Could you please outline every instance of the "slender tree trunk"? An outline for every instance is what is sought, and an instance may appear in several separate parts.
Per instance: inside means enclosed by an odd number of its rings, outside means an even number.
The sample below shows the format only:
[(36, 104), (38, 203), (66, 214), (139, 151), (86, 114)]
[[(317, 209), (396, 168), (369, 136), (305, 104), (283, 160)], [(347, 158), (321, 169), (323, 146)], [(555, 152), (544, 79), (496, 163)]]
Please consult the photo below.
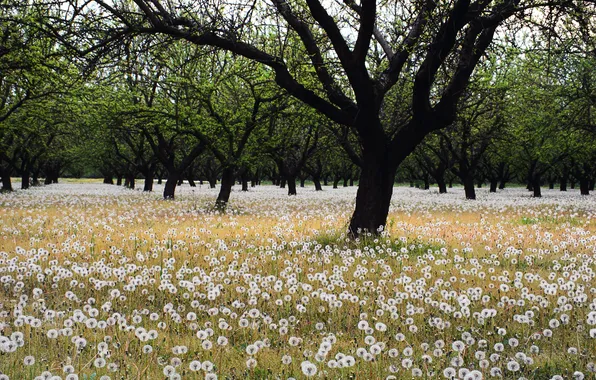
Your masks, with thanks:
[(438, 187), (439, 187), (439, 192), (440, 194), (444, 194), (447, 193), (447, 187), (446, 183), (444, 179), (439, 177), (439, 178), (436, 179)]
[(163, 175), (161, 171), (159, 171), (157, 177), (157, 184), (160, 185), (162, 184), (163, 180)]
[(501, 190), (505, 189), (506, 185), (506, 181), (503, 179), (502, 179), (499, 184), (498, 188)]
[(306, 178), (302, 177), (304, 178), (300, 178), (300, 187), (303, 188), (305, 187), (305, 182)]
[(125, 176), (124, 184), (125, 185), (123, 186), (128, 188), (130, 184), (130, 181), (128, 176)]
[(146, 192), (151, 192), (153, 189), (154, 175), (156, 174), (151, 170), (146, 172), (144, 182), (144, 186), (143, 191)]
[(474, 185), (474, 180), (472, 176), (468, 175), (469, 176), (464, 177), (463, 182), (466, 199), (472, 200), (476, 200), (476, 195)]
[(497, 191), (498, 185), (498, 179), (496, 178), (494, 178), (490, 180), (490, 187), (489, 192), (494, 193), (498, 192)]
[(224, 210), (229, 200), (232, 188), (235, 182), (234, 173), (234, 168), (228, 167), (223, 170), (220, 189), (216, 202), (216, 207)]
[(289, 175), (291, 176), (287, 176), (288, 194), (289, 196), (293, 195), (297, 195), (296, 182), (296, 178), (297, 177)]
[(39, 169), (38, 169), (33, 172), (32, 181), (32, 186), (39, 186)]
[(112, 185), (114, 184), (113, 177), (110, 175), (106, 175), (105, 177), (104, 175), (103, 183), (106, 184), (112, 184)]
[(328, 186), (328, 177), (326, 174), (323, 178), (323, 184), (324, 186)]
[(121, 186), (122, 184), (122, 177), (123, 176), (119, 175), (117, 177), (117, 186)]
[(453, 188), (453, 181), (451, 178), (448, 183), (448, 188)]
[(208, 181), (211, 189), (216, 188), (217, 180), (216, 176), (214, 175), (208, 177)]
[(531, 182), (532, 192), (533, 190), (533, 195), (535, 198), (539, 198), (541, 197), (541, 193), (540, 178), (538, 175), (535, 175), (532, 180)]
[(322, 191), (322, 187), (321, 185), (320, 178), (317, 176), (313, 176), (313, 181), (315, 186), (315, 190), (318, 191)]
[(364, 150), (356, 201), (355, 209), (350, 222), (349, 231), (355, 237), (365, 230), (376, 234), (380, 227), (386, 225), (390, 202), (392, 196), (397, 164), (393, 164), (387, 151), (380, 149), (375, 150), (374, 149)]
[(248, 174), (247, 176), (244, 172), (241, 176), (242, 191), (248, 191), (248, 186), (249, 188), (248, 181)]
[(570, 189), (573, 189), (571, 190), (575, 189), (576, 181), (577, 180), (573, 179), (570, 182)]
[(193, 178), (191, 177), (187, 177), (187, 181), (188, 181), (190, 187), (196, 187), (196, 184)]
[(21, 177), (21, 189), (28, 189), (30, 186), (30, 174), (28, 170), (23, 170)]
[(430, 188), (430, 181), (428, 177), (428, 175), (425, 175), (423, 181), (424, 179), (424, 190), (429, 190)]
[(13, 190), (10, 173), (10, 170), (6, 170), (2, 172), (2, 191), (12, 192)]
[(580, 194), (583, 195), (589, 195), (589, 180), (586, 178), (580, 178)]
[(596, 185), (596, 181), (594, 179), (590, 179), (589, 182), (589, 189), (590, 191), (594, 191)]
[(334, 177), (333, 184), (333, 189), (337, 189), (338, 187), (338, 186), (340, 179), (339, 177), (335, 178)]
[(415, 186), (415, 182), (411, 180), (410, 183), (410, 188), (414, 188)]
[(350, 177), (349, 181), (349, 185), (350, 187), (354, 186), (354, 178), (352, 177)]
[(348, 187), (348, 178), (346, 177), (344, 178), (343, 179), (343, 187)]
[(175, 197), (175, 192), (180, 174), (173, 169), (169, 169), (168, 172), (165, 187), (164, 186), (163, 198), (167, 200), (174, 199)]
[(549, 189), (552, 190), (554, 189), (555, 183), (552, 179), (550, 182), (549, 180)]
[(177, 186), (181, 186), (183, 184), (184, 180), (182, 176), (181, 175), (178, 179), (178, 181)]
[(287, 182), (286, 178), (281, 178), (279, 183), (279, 187), (281, 188), (285, 188), (286, 186), (286, 182)]

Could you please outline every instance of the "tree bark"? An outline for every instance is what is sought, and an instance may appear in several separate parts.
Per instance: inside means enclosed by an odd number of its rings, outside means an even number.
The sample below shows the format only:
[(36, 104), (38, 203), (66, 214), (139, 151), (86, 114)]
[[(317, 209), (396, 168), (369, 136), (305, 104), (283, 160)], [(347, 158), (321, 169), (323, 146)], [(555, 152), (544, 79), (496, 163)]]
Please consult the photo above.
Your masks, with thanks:
[(489, 192), (491, 193), (495, 193), (497, 192), (498, 184), (498, 179), (495, 178), (490, 180), (490, 187)]
[(474, 181), (473, 177), (469, 176), (466, 176), (463, 181), (464, 188), (466, 199), (472, 200), (476, 200), (476, 195), (474, 185)]
[(234, 173), (234, 167), (228, 167), (223, 170), (220, 189), (216, 202), (216, 207), (224, 210), (229, 200), (232, 188), (235, 182)]
[(300, 178), (300, 187), (303, 188), (305, 187), (305, 182), (306, 178), (302, 177), (304, 178)]
[(179, 173), (173, 170), (168, 170), (167, 180), (165, 185), (163, 194), (163, 198), (167, 200), (173, 200), (175, 197), (175, 192), (178, 181)]
[(532, 179), (531, 184), (531, 185), (533, 193), (533, 197), (538, 198), (542, 197), (541, 196), (541, 195), (540, 177), (536, 176)]
[(439, 188), (439, 192), (440, 194), (444, 194), (447, 193), (447, 186), (445, 180), (441, 178), (438, 178), (437, 180), (437, 184)]
[(580, 194), (583, 195), (589, 195), (589, 180), (586, 178), (580, 178)]
[(315, 188), (316, 191), (322, 191), (322, 188), (321, 183), (319, 177), (315, 177), (317, 176), (313, 177), (313, 181)]
[(285, 188), (286, 186), (286, 180), (287, 182), (286, 178), (282, 178), (279, 182), (279, 187), (281, 188)]
[(333, 184), (333, 189), (337, 189), (338, 187), (338, 186), (340, 179), (339, 177), (335, 178), (334, 177)]
[(114, 184), (113, 177), (110, 175), (106, 175), (105, 177), (104, 175), (103, 183), (106, 184), (112, 184), (112, 185)]
[(28, 189), (30, 186), (30, 178), (29, 171), (25, 170), (22, 172), (21, 179), (21, 189)]
[(297, 195), (296, 182), (296, 177), (292, 176), (288, 176), (287, 179), (288, 191), (288, 196)]
[(2, 176), (2, 191), (11, 192), (13, 191), (12, 183), (11, 181), (10, 170), (5, 170), (7, 171), (3, 171)]
[(122, 177), (123, 176), (119, 175), (117, 177), (117, 186), (121, 186), (122, 184)]
[(362, 232), (367, 231), (373, 233), (377, 233), (380, 227), (386, 225), (393, 188), (397, 166), (389, 156), (389, 152), (381, 147), (375, 150), (372, 149), (364, 150), (356, 201), (355, 209), (350, 222), (349, 231), (353, 236), (357, 236)]
[(151, 192), (153, 189), (154, 176), (154, 172), (152, 171), (150, 171), (146, 173), (144, 181), (144, 186), (143, 191), (146, 192)]

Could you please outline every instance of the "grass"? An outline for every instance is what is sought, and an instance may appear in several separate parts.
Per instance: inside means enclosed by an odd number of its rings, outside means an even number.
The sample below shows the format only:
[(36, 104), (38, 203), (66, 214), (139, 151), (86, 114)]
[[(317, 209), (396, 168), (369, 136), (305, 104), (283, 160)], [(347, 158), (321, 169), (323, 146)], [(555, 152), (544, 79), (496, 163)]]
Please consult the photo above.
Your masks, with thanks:
[[(178, 358), (182, 363), (176, 370), (183, 378), (203, 378), (187, 368), (191, 360), (211, 361), (220, 377), (254, 379), (304, 377), (299, 364), (306, 359), (315, 363), (322, 378), (376, 379), (390, 376), (390, 365), (398, 366), (397, 378), (411, 378), (411, 370), (402, 367), (405, 347), (414, 347), (413, 367), (423, 369), (425, 378), (438, 378), (456, 355), (450, 345), (468, 332), (476, 340), (462, 354), (468, 369), (479, 369), (475, 351), (493, 352), (493, 345), (515, 338), (521, 342), (517, 348), (506, 347), (500, 358), (489, 366), (502, 368), (506, 378), (514, 378), (505, 365), (520, 351), (530, 355), (530, 345), (539, 345), (540, 353), (531, 355), (534, 361), (514, 374), (532, 379), (545, 379), (557, 374), (569, 377), (578, 369), (588, 376), (587, 365), (596, 355), (596, 346), (588, 334), (586, 320), (594, 288), (593, 213), (562, 209), (556, 205), (519, 208), (468, 210), (446, 205), (412, 205), (392, 210), (386, 233), (381, 236), (364, 236), (358, 241), (345, 239), (345, 223), (351, 210), (349, 200), (270, 198), (267, 193), (260, 198), (238, 195), (225, 214), (209, 211), (211, 200), (183, 195), (173, 202), (160, 201), (157, 196), (134, 192), (106, 195), (81, 195), (45, 194), (42, 190), (1, 196), (0, 203), (0, 275), (14, 279), (0, 285), (1, 336), (9, 336), (17, 330), (25, 335), (24, 345), (13, 353), (0, 354), (0, 371), (18, 379), (31, 379), (46, 370), (63, 376), (62, 369), (71, 363), (81, 378), (160, 379), (165, 365)], [(49, 329), (59, 329), (80, 310), (89, 318), (91, 309), (98, 310), (97, 320), (106, 321), (117, 312), (128, 325), (158, 331), (158, 338), (145, 342), (114, 324), (102, 329), (86, 327), (84, 323), (74, 322), (72, 337), (48, 338)], [(545, 295), (544, 284), (575, 281), (575, 289), (585, 289), (586, 302), (569, 302), (573, 309), (565, 312), (557, 302), (567, 291)], [(474, 316), (461, 316), (429, 304), (426, 299), (460, 310), (459, 297), (470, 298), (470, 314), (494, 308), (499, 314), (480, 323)], [(374, 361), (365, 361), (355, 355), (369, 335), (387, 346)], [(357, 358), (355, 367), (330, 369), (325, 365), (340, 352)], [(552, 338), (537, 339), (553, 318), (560, 319), (566, 313), (573, 322), (556, 327)], [(336, 340), (322, 364), (313, 359), (321, 344), (332, 333)], [(269, 343), (254, 356), (258, 367), (248, 369), (246, 348), (258, 341)], [(447, 344), (443, 355), (426, 365), (421, 356), (431, 353), (440, 338)], [(195, 331), (213, 328), (212, 349), (205, 349)], [(14, 310), (20, 302), (23, 315), (42, 321), (40, 327), (22, 324)], [(101, 356), (118, 367), (114, 372), (93, 364)], [(533, 326), (516, 322), (516, 316), (533, 311)], [(78, 351), (70, 339), (76, 335), (87, 339), (87, 347)], [(100, 354), (96, 346), (108, 338), (109, 355)], [(535, 281), (523, 277), (518, 288), (515, 279), (517, 273), (535, 275)], [(431, 317), (450, 323), (440, 328), (428, 324)], [(471, 290), (480, 288), (487, 301), (473, 298)], [(22, 366), (26, 355), (36, 356), (34, 366)], [(62, 311), (64, 315), (46, 319), (45, 310)], [(374, 330), (366, 333), (357, 327), (364, 319)], [(175, 346), (186, 346), (189, 352), (179, 355), (171, 351)], [(243, 315), (254, 325), (240, 329), (239, 322)], [(290, 335), (304, 340), (297, 346), (289, 346)], [(527, 294), (543, 297), (547, 304), (529, 300)], [(508, 305), (504, 299), (524, 300), (524, 305)], [(219, 335), (230, 340), (227, 346), (216, 345)], [(281, 364), (282, 355), (291, 355), (292, 365)], [(397, 359), (387, 355), (391, 347), (400, 350)], [(260, 318), (246, 316), (252, 308), (260, 311)], [(287, 320), (288, 332), (280, 334), (281, 321)], [(190, 311), (198, 314), (195, 322), (185, 319)], [(147, 343), (154, 347), (151, 354), (141, 352)], [(373, 327), (380, 321), (387, 326), (386, 332)], [(579, 349), (578, 355), (567, 354), (569, 346)], [(477, 341), (487, 340), (487, 348), (478, 348)], [(159, 315), (154, 322), (145, 311)], [(507, 329), (504, 336), (496, 334), (498, 328)], [(231, 328), (219, 328), (223, 319)], [(395, 339), (397, 333), (404, 333), (404, 340)], [(110, 294), (117, 289), (124, 298)], [(66, 298), (71, 291), (77, 298)], [(35, 287), (42, 292), (34, 297)], [(425, 353), (423, 343), (431, 346)]]

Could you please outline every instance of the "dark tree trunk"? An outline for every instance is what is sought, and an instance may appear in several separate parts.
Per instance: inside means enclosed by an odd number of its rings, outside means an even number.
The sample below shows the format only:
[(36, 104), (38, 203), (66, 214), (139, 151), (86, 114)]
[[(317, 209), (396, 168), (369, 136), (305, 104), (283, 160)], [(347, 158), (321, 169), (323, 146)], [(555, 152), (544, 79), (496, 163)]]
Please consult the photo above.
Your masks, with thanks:
[(357, 193), (355, 209), (350, 222), (349, 229), (350, 233), (355, 237), (364, 231), (368, 231), (372, 233), (377, 233), (380, 226), (386, 225), (390, 202), (392, 196), (397, 164), (393, 164), (386, 151), (369, 149), (364, 151)]
[(281, 188), (285, 188), (286, 186), (286, 178), (282, 178), (279, 182), (279, 187)]
[(472, 200), (476, 200), (476, 195), (474, 185), (474, 181), (473, 177), (469, 176), (468, 176), (464, 178), (463, 182), (466, 199)]
[(122, 184), (122, 177), (123, 176), (119, 175), (117, 177), (117, 186), (121, 186)]
[(225, 209), (230, 197), (232, 188), (235, 182), (234, 173), (234, 168), (228, 167), (223, 170), (220, 189), (216, 202), (216, 207), (221, 209)]
[(247, 175), (243, 173), (241, 176), (241, 179), (242, 191), (248, 191), (248, 186), (249, 188), (248, 181), (248, 175)]
[(533, 197), (538, 198), (542, 197), (541, 196), (541, 191), (540, 180), (539, 176), (536, 175), (532, 180), (531, 185), (533, 193)]
[(326, 174), (323, 178), (323, 184), (324, 186), (328, 186), (328, 177)]
[(428, 176), (425, 176), (423, 180), (424, 180), (424, 190), (429, 190), (430, 188), (430, 182)]
[(498, 188), (501, 190), (505, 189), (506, 185), (506, 181), (504, 179), (500, 181)]
[(151, 192), (153, 189), (154, 176), (154, 172), (152, 171), (148, 171), (145, 175), (143, 192), (144, 191), (147, 192)]
[(158, 173), (157, 184), (160, 185), (161, 185), (163, 181), (163, 177), (162, 179), (163, 175), (161, 171)]
[(449, 180), (448, 187), (449, 188), (453, 188), (453, 180)]
[(498, 185), (498, 179), (495, 178), (490, 180), (490, 188), (489, 192), (494, 193), (498, 192), (497, 191)]
[(175, 197), (175, 192), (178, 181), (178, 178), (180, 174), (173, 170), (168, 170), (168, 173), (166, 181), (165, 188), (164, 186), (163, 198), (167, 200), (176, 198)]
[(128, 189), (130, 182), (130, 181), (128, 177), (125, 177), (124, 183), (124, 187), (127, 187)]
[(555, 185), (554, 181), (550, 180), (552, 181), (549, 181), (549, 189), (552, 190), (553, 190)]
[(348, 178), (346, 177), (344, 178), (343, 179), (343, 187), (348, 187)]
[(594, 191), (596, 183), (596, 181), (594, 179), (590, 179), (592, 180), (589, 180), (589, 189), (590, 191)]
[(288, 194), (289, 196), (293, 195), (297, 195), (296, 182), (296, 177), (294, 176), (288, 176), (287, 179), (288, 190)]
[(300, 187), (303, 188), (305, 187), (305, 182), (306, 178), (302, 177), (304, 178), (300, 178)]
[(354, 186), (354, 178), (352, 177), (350, 177), (349, 184), (349, 186)]
[(589, 195), (589, 180), (586, 178), (580, 178), (580, 194), (583, 195)]
[(105, 184), (109, 184), (113, 185), (114, 184), (113, 177), (110, 175), (106, 175), (105, 177), (104, 175), (103, 183)]
[(483, 182), (478, 182), (477, 184), (477, 188), (480, 188), (478, 189), (482, 188), (483, 184)]
[(211, 189), (216, 188), (217, 180), (216, 176), (209, 176), (208, 179), (208, 181)]
[(413, 188), (415, 187), (415, 182), (414, 181), (410, 181), (410, 187)]
[(184, 180), (182, 176), (180, 176), (177, 183), (177, 186), (181, 186), (183, 184)]
[(129, 179), (129, 186), (127, 186), (131, 189), (135, 189), (136, 182), (135, 180), (135, 176), (133, 175), (131, 175)]
[(447, 188), (445, 180), (441, 178), (438, 178), (437, 180), (437, 184), (439, 188), (439, 192), (440, 194), (444, 194), (447, 193)]
[(319, 177), (315, 176), (314, 175), (313, 180), (315, 186), (315, 190), (318, 191), (322, 191), (322, 188), (321, 183)]
[(571, 190), (575, 189), (576, 182), (574, 178), (573, 180), (570, 181), (570, 189), (573, 189)]
[(333, 184), (333, 189), (337, 189), (338, 187), (338, 186), (340, 179), (339, 177), (335, 178), (334, 177)]
[(52, 178), (48, 176), (46, 176), (44, 180), (44, 185), (48, 185), (52, 183)]
[(22, 172), (21, 179), (21, 189), (28, 189), (30, 186), (30, 178), (29, 171), (25, 170)]
[(11, 181), (10, 171), (9, 170), (2, 172), (2, 191), (6, 191), (9, 192), (13, 191), (13, 189)]

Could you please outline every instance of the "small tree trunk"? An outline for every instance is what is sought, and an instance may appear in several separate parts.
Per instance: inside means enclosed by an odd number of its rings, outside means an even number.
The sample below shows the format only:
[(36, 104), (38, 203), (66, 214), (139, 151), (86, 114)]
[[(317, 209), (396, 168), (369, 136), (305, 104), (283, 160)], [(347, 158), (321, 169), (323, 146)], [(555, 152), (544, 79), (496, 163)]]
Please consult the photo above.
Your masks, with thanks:
[(28, 171), (26, 170), (24, 170), (21, 176), (21, 189), (28, 189), (30, 186), (30, 176)]
[(183, 184), (184, 180), (182, 176), (180, 176), (177, 183), (177, 186), (181, 186)]
[(498, 192), (497, 191), (498, 185), (498, 179), (495, 178), (490, 180), (490, 187), (489, 192), (494, 193)]
[(110, 175), (106, 175), (105, 177), (104, 175), (103, 183), (106, 184), (112, 184), (112, 185), (114, 184), (113, 177)]
[(143, 192), (151, 192), (153, 189), (154, 176), (154, 172), (152, 171), (148, 171), (146, 175), (145, 175)]
[(415, 182), (411, 180), (410, 183), (410, 188), (414, 188), (415, 186)]
[(161, 171), (159, 171), (157, 177), (157, 184), (160, 185), (162, 184), (163, 180), (163, 175)]
[(13, 190), (12, 184), (11, 181), (10, 172), (9, 170), (2, 172), (2, 191), (12, 192)]
[(550, 180), (552, 181), (549, 181), (549, 189), (552, 190), (554, 189), (554, 185), (555, 185), (554, 181)]
[(235, 182), (234, 173), (234, 168), (228, 167), (223, 170), (220, 189), (216, 202), (216, 207), (224, 210), (229, 200), (232, 188)]
[(172, 199), (172, 201), (175, 197), (175, 192), (178, 181), (178, 178), (180, 174), (173, 170), (168, 170), (168, 173), (166, 183), (164, 189), (163, 195), (164, 199), (168, 200)]
[(323, 184), (324, 186), (328, 186), (328, 177), (326, 174), (323, 178)]
[(466, 199), (472, 200), (476, 200), (476, 195), (474, 186), (474, 182), (473, 177), (469, 176), (468, 176), (464, 178), (463, 182)]
[(321, 183), (319, 177), (315, 176), (313, 176), (313, 182), (315, 186), (315, 190), (318, 191), (322, 191), (322, 188)]
[(297, 195), (296, 182), (296, 177), (294, 176), (288, 176), (287, 179), (288, 191), (288, 196)]
[(305, 180), (307, 180), (303, 177), (304, 178), (300, 178), (300, 187), (303, 188), (305, 187)]
[(574, 178), (573, 180), (570, 181), (570, 189), (573, 189), (571, 190), (575, 189), (576, 182)]
[(541, 196), (541, 192), (540, 179), (538, 176), (535, 176), (532, 180), (531, 185), (533, 193), (533, 197), (538, 198), (542, 197)]
[(430, 188), (430, 182), (428, 176), (425, 176), (424, 179), (424, 190), (429, 190)]
[(196, 184), (193, 178), (191, 177), (187, 177), (188, 182), (190, 187), (196, 187)]
[(208, 179), (209, 185), (211, 189), (216, 188), (217, 180), (216, 176), (209, 176)]
[(350, 177), (349, 182), (349, 186), (351, 186), (349, 187), (354, 186), (354, 178), (352, 177)]
[(442, 178), (437, 178), (437, 184), (439, 188), (439, 193), (442, 194), (448, 193), (447, 192), (447, 188), (445, 180)]
[(241, 177), (242, 191), (248, 191), (248, 176), (244, 174), (243, 173)]
[(281, 188), (285, 188), (286, 186), (286, 180), (287, 182), (286, 178), (282, 178), (279, 183), (279, 187)]
[(506, 181), (503, 179), (502, 179), (499, 184), (498, 188), (501, 190), (505, 189), (506, 185)]
[(117, 177), (117, 186), (121, 186), (122, 184), (122, 177), (123, 176), (119, 175)]
[(333, 189), (337, 189), (338, 187), (338, 186), (340, 179), (339, 177), (335, 178), (334, 177), (333, 184)]
[(448, 188), (453, 188), (453, 181), (451, 178), (448, 183)]
[(346, 177), (347, 178), (343, 178), (343, 187), (348, 187), (348, 178)]
[(594, 179), (590, 179), (592, 180), (589, 180), (589, 189), (590, 191), (594, 191), (596, 185), (596, 181)]
[(39, 169), (37, 170), (35, 170), (32, 177), (32, 186), (39, 186)]
[(128, 187), (131, 189), (135, 189), (135, 177), (134, 175), (130, 175), (128, 181)]
[(586, 178), (580, 178), (580, 194), (583, 195), (589, 195), (589, 180)]

